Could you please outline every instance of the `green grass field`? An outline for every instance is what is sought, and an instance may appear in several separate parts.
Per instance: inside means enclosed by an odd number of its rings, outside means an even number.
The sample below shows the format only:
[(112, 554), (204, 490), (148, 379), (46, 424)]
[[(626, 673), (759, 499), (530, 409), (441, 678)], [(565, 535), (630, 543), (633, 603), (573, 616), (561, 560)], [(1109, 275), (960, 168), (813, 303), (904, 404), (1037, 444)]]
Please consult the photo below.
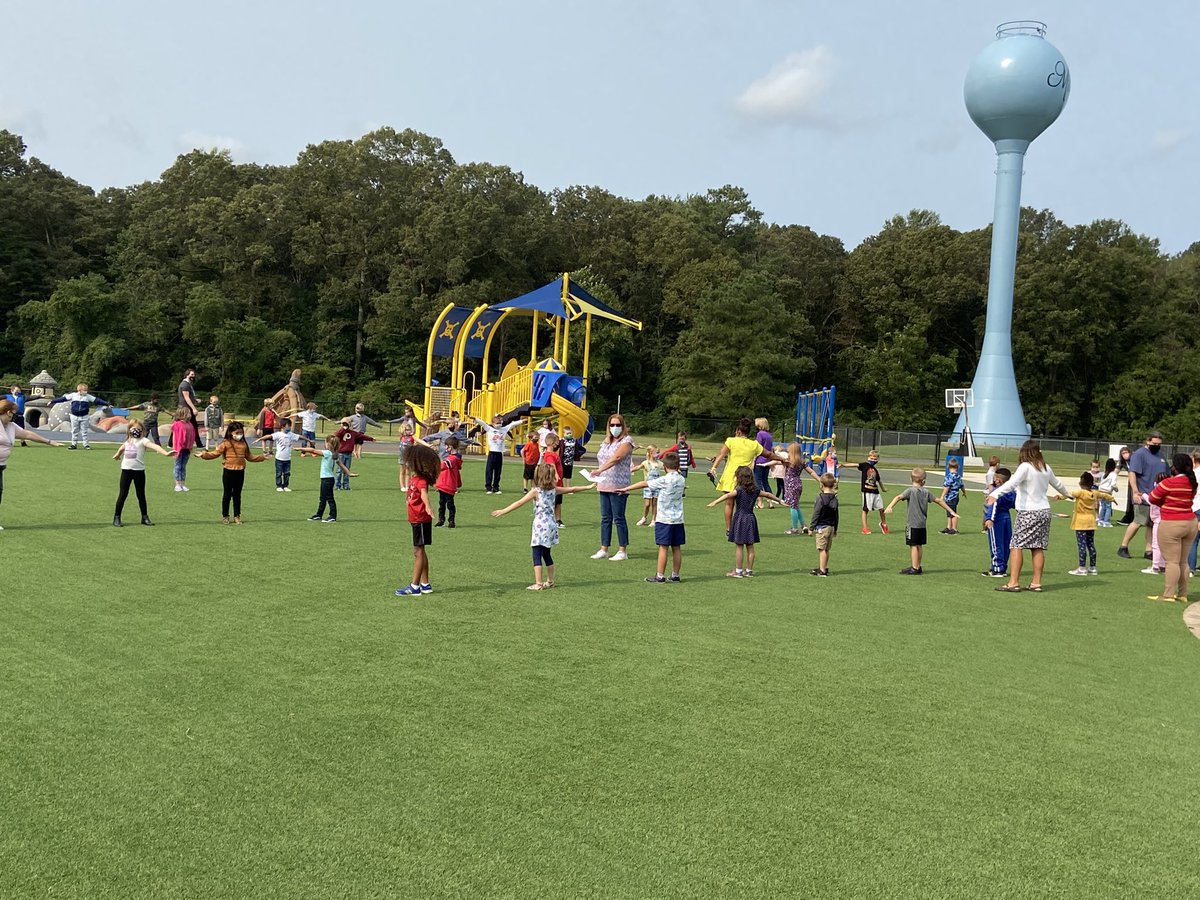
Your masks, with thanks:
[(1120, 529), (1098, 532), (1101, 577), (1073, 579), (1074, 538), (1056, 519), (1044, 594), (995, 594), (977, 521), (979, 494), (967, 496), (961, 536), (932, 535), (923, 578), (898, 577), (908, 558), (902, 534), (857, 534), (857, 483), (847, 481), (831, 579), (812, 579), (812, 539), (784, 537), (785, 511), (764, 512), (755, 580), (724, 579), (733, 559), (708, 483), (697, 478), (689, 499), (684, 584), (652, 586), (652, 529), (635, 529), (630, 562), (590, 561), (598, 540), (598, 504), (590, 493), (567, 498), (555, 590), (529, 593), (529, 513), (492, 521), (487, 512), (518, 497), (519, 466), (507, 465), (503, 497), (483, 495), (481, 464), (468, 461), (457, 530), (437, 529), (430, 557), (435, 594), (408, 601), (392, 595), (411, 573), (411, 544), (392, 457), (366, 458), (333, 526), (304, 521), (316, 509), (317, 463), (294, 463), (294, 494), (275, 494), (271, 462), (250, 467), (242, 528), (219, 525), (219, 462), (192, 461), (187, 495), (171, 492), (170, 460), (149, 458), (151, 527), (110, 527), (118, 466), (104, 449), (15, 449), (5, 479), (0, 547), (7, 568), (0, 595), (0, 898), (771, 897), (1180, 897), (1200, 894), (1193, 835), (1200, 813), (1193, 754), (1200, 738), (1200, 645), (1181, 623), (1181, 607), (1146, 602), (1162, 583), (1115, 555)]

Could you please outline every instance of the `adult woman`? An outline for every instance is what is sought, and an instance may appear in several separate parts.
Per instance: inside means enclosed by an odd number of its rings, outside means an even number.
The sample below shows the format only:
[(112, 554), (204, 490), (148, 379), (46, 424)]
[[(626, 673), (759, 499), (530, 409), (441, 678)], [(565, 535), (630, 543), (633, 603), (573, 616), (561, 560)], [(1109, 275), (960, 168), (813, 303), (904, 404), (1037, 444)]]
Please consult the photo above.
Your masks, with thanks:
[[(627, 559), (628, 529), (625, 513), (628, 495), (619, 490), (631, 484), (631, 467), (634, 444), (622, 415), (617, 413), (608, 417), (605, 438), (596, 454), (599, 465), (590, 473), (597, 486), (600, 499), (601, 525), (600, 549), (591, 558), (619, 561)], [(617, 532), (618, 552), (610, 556), (609, 552), (614, 524)]]
[(1069, 490), (1055, 475), (1044, 459), (1037, 440), (1027, 440), (1020, 449), (1018, 457), (1019, 465), (1011, 479), (991, 492), (984, 503), (993, 504), (998, 496), (1016, 491), (1017, 512), (1009, 561), (1010, 582), (995, 589), (1002, 592), (1018, 592), (1024, 550), (1030, 550), (1033, 566), (1032, 580), (1027, 589), (1034, 592), (1041, 592), (1046, 549), (1048, 545), (1051, 517), (1050, 505), (1047, 497), (1048, 487), (1052, 486), (1063, 496), (1069, 495)]
[(1197, 532), (1197, 522), (1192, 506), (1197, 490), (1197, 478), (1193, 471), (1191, 456), (1177, 452), (1171, 459), (1171, 476), (1158, 483), (1149, 495), (1149, 502), (1161, 508), (1161, 518), (1157, 530), (1157, 540), (1166, 565), (1164, 588), (1162, 594), (1147, 599), (1186, 602), (1189, 576), (1188, 553)]
[[(769, 422), (764, 416), (754, 419), (754, 426), (758, 429), (754, 439), (763, 447), (762, 453), (755, 458), (753, 470), (756, 486), (762, 491), (770, 492), (769, 479), (769, 470), (772, 463), (774, 444), (772, 435), (769, 429)], [(758, 508), (762, 508), (763, 504), (761, 500), (757, 503)]]
[[(725, 459), (726, 463), (720, 479), (715, 481), (716, 488), (719, 493), (726, 493), (734, 489), (736, 472), (739, 467), (745, 466), (753, 468), (756, 457), (761, 456), (765, 450), (759, 440), (749, 437), (755, 424), (747, 417), (743, 417), (736, 426), (734, 435), (726, 440), (723, 446), (715, 458), (709, 471), (710, 478), (714, 476), (718, 465)], [(725, 531), (729, 532), (733, 508), (733, 500), (725, 503)]]
[(1118, 523), (1127, 526), (1133, 522), (1135, 511), (1132, 497), (1133, 483), (1129, 469), (1132, 452), (1130, 447), (1126, 446), (1121, 448), (1118, 458), (1118, 473), (1125, 473), (1127, 477), (1127, 492), (1125, 512)]
[(3, 495), (3, 477), (8, 458), (14, 445), (18, 440), (22, 442), (31, 441), (57, 447), (61, 445), (58, 442), (44, 438), (35, 431), (17, 426), (14, 422), (18, 409), (17, 404), (9, 400), (0, 400), (0, 501)]

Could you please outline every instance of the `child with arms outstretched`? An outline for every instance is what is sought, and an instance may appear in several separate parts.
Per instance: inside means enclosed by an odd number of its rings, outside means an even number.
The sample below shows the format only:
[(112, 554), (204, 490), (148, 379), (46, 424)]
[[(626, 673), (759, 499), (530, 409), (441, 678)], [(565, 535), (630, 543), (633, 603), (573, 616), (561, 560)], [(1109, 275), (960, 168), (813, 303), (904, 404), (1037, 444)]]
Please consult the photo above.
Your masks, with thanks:
[(118, 448), (112, 459), (121, 459), (121, 471), (118, 497), (116, 503), (113, 522), (114, 527), (122, 527), (121, 515), (131, 484), (134, 486), (141, 513), (141, 523), (151, 527), (154, 523), (149, 519), (145, 491), (145, 470), (144, 453), (147, 448), (167, 457), (173, 454), (143, 435), (141, 423), (136, 419), (129, 422), (127, 438)]
[(752, 577), (755, 554), (755, 544), (759, 542), (758, 524), (754, 512), (755, 504), (760, 498), (782, 503), (781, 499), (769, 492), (760, 490), (755, 483), (753, 471), (750, 466), (740, 466), (735, 473), (735, 488), (707, 504), (709, 508), (732, 499), (734, 508), (731, 519), (728, 540), (735, 545), (735, 568), (725, 575), (737, 578)]
[(940, 496), (935, 499), (925, 486), (926, 472), (922, 467), (915, 467), (911, 473), (911, 484), (887, 506), (884, 512), (889, 514), (900, 501), (908, 503), (908, 512), (906, 528), (906, 543), (910, 548), (911, 565), (899, 572), (903, 575), (923, 575), (922, 563), (923, 548), (927, 541), (927, 524), (928, 506), (931, 502), (941, 507), (951, 515), (954, 511)]
[[(357, 477), (358, 473), (351, 473), (336, 456), (338, 440), (334, 435), (328, 435), (325, 440), (325, 449), (320, 451), (310, 448), (298, 447), (297, 452), (303, 455), (321, 458), (320, 471), (320, 494), (319, 503), (316, 513), (309, 517), (309, 521), (321, 521), (332, 524), (337, 522), (337, 507), (334, 492), (334, 473), (337, 466), (342, 469), (346, 477)], [(323, 517), (328, 507), (328, 518)]]
[(549, 589), (554, 586), (554, 564), (551, 548), (557, 544), (559, 539), (558, 528), (554, 513), (556, 499), (564, 494), (581, 492), (592, 489), (594, 485), (590, 484), (573, 487), (557, 486), (558, 477), (552, 465), (541, 463), (536, 466), (533, 477), (533, 487), (519, 499), (502, 509), (493, 510), (491, 516), (498, 518), (532, 501), (535, 503), (531, 541), (534, 581), (527, 589), (533, 591)]

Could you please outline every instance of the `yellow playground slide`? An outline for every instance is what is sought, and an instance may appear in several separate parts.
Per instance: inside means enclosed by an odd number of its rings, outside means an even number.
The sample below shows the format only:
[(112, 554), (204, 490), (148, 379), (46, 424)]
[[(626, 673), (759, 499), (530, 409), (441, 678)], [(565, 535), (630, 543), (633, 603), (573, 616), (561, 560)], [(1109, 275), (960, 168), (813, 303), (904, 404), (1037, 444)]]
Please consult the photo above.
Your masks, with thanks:
[(590, 415), (583, 409), (558, 394), (552, 394), (550, 398), (551, 406), (558, 415), (563, 426), (570, 427), (576, 439), (582, 440), (587, 431)]

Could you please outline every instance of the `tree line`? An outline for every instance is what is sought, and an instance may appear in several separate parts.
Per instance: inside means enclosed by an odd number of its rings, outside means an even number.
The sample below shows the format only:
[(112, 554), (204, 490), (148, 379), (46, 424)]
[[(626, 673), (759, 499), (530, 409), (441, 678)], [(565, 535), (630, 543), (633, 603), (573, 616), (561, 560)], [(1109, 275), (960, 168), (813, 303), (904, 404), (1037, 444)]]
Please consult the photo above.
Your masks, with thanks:
[[(640, 333), (613, 325), (594, 328), (589, 406), (605, 409), (620, 395), (623, 409), (649, 425), (683, 417), (735, 418), (748, 411), (789, 418), (799, 389), (837, 384), (840, 423), (909, 430), (946, 429), (954, 420), (942, 404), (944, 387), (969, 385), (982, 342), (991, 228), (958, 232), (924, 209), (895, 216), (853, 250), (805, 226), (767, 223), (742, 189), (728, 185), (691, 196), (627, 199), (590, 185), (545, 192), (505, 166), (457, 162), (436, 137), (383, 127), (360, 138), (311, 144), (291, 166), (236, 165), (226, 152), (197, 150), (181, 156), (156, 181), (95, 192), (30, 155), (20, 136), (0, 130), (0, 371), (9, 382), (48, 368), (63, 384), (82, 380), (111, 392), (173, 388), (186, 364), (200, 367), (202, 388), (249, 396), (271, 393), (301, 366), (306, 393), (335, 410), (358, 398), (383, 411), (422, 393), (428, 328), (447, 302), (470, 306), (512, 298), (570, 270), (592, 293), (645, 324)], [(1152, 425), (1184, 438), (1200, 437), (1200, 242), (1174, 257), (1115, 219), (1070, 226), (1047, 211), (1022, 211), (1013, 327), (1016, 373), (1027, 416), (1037, 434), (1136, 436)], [(528, 323), (502, 334), (501, 357), (528, 354)]]

